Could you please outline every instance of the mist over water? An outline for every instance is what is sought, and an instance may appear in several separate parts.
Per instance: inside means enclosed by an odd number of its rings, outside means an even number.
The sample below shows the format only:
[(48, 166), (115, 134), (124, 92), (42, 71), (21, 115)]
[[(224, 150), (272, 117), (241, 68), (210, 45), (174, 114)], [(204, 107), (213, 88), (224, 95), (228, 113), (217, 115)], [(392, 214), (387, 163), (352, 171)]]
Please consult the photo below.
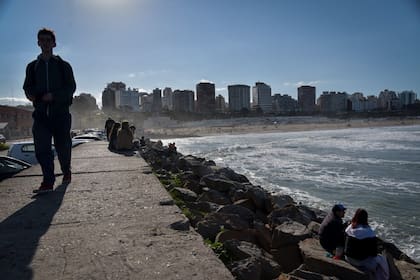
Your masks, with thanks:
[(328, 211), (336, 201), (345, 204), (348, 209), (345, 219), (350, 219), (357, 208), (362, 207), (368, 211), (370, 223), (380, 237), (392, 242), (415, 260), (420, 261), (420, 219), (419, 215), (420, 191), (420, 126), (370, 128), (320, 131), (210, 136), (208, 137), (171, 139), (163, 142), (175, 142), (179, 152), (185, 155), (190, 154), (213, 160), (220, 166), (227, 166), (244, 175), (254, 184), (260, 185), (270, 191), (291, 195), (298, 202)]

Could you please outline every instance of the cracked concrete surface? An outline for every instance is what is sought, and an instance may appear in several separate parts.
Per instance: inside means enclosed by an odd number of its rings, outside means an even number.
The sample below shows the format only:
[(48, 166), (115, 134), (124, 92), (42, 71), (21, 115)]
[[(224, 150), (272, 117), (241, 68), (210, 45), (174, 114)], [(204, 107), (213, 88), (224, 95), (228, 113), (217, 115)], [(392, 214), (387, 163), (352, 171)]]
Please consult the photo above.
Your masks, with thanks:
[[(108, 151), (106, 142), (92, 142), (73, 148), (72, 164), (73, 172), (72, 183), (67, 186), (60, 184), (62, 177), (57, 177), (56, 188), (53, 193), (32, 197), (32, 190), (39, 185), (42, 180), (40, 166), (34, 166), (12, 178), (0, 182), (0, 279), (234, 279), (231, 274), (209, 248), (204, 245), (201, 236), (191, 229), (187, 231), (177, 231), (170, 228), (171, 224), (186, 219), (176, 206), (164, 202), (171, 199), (142, 158), (112, 153)], [(56, 171), (60, 170), (56, 161)]]

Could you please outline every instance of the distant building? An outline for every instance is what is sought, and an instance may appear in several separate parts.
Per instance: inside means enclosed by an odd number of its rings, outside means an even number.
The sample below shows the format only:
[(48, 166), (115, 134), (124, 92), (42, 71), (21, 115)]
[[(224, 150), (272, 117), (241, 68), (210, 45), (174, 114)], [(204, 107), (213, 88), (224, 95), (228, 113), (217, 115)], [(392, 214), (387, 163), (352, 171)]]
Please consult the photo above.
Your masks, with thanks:
[(173, 109), (173, 96), (172, 89), (169, 87), (167, 87), (163, 89), (162, 106), (163, 109), (166, 110), (172, 111)]
[(349, 99), (351, 103), (351, 110), (355, 112), (363, 112), (368, 110), (366, 110), (367, 104), (367, 100), (363, 95), (363, 93), (357, 92), (356, 92), (349, 96)]
[(221, 95), (219, 94), (215, 99), (215, 111), (218, 113), (225, 113), (226, 109), (225, 98)]
[(401, 106), (400, 105), (400, 100), (397, 95), (395, 91), (391, 91), (386, 89), (383, 91), (381, 91), (378, 97), (378, 108), (385, 111), (392, 111), (399, 110)]
[(250, 111), (251, 107), (250, 102), (250, 86), (246, 85), (242, 85), (238, 84), (239, 85), (229, 85), (228, 88), (228, 95), (229, 111), (232, 112), (238, 112), (242, 110), (243, 109)]
[(296, 112), (298, 108), (298, 104), (297, 101), (290, 96), (288, 95), (275, 94), (273, 97), (273, 111), (276, 113), (285, 114), (292, 113)]
[(135, 112), (139, 112), (140, 110), (140, 94), (138, 90), (139, 89), (133, 89), (129, 88), (126, 90), (116, 90), (115, 93), (115, 107), (120, 110), (124, 111)]
[(1, 132), (8, 139), (13, 139), (26, 137), (30, 137), (32, 134), (32, 126), (33, 122), (32, 117), (32, 111), (27, 110), (16, 107), (6, 106), (0, 105), (0, 121), (1, 125), (0, 126)]
[(160, 113), (162, 109), (162, 100), (161, 89), (157, 88), (153, 90), (152, 97), (153, 95), (152, 104), (152, 112), (156, 113)]
[(107, 87), (103, 90), (102, 95), (102, 109), (106, 111), (107, 110), (113, 110), (117, 109), (116, 104), (116, 99), (115, 95), (117, 91), (125, 90), (126, 89), (126, 85), (122, 82), (112, 82), (107, 84)]
[(197, 105), (197, 112), (203, 114), (213, 114), (215, 111), (215, 84), (208, 82), (201, 82), (196, 85)]
[(297, 89), (298, 91), (298, 103), (300, 111), (304, 113), (311, 113), (315, 112), (316, 89), (316, 88), (312, 86), (302, 86)]
[(371, 112), (369, 111), (377, 110), (378, 106), (378, 97), (374, 96), (375, 95), (371, 95), (366, 98), (366, 105), (365, 107), (366, 111)]
[(330, 91), (332, 92), (324, 91), (318, 100), (319, 108), (321, 113), (332, 113), (343, 112), (347, 111), (347, 101), (348, 97), (347, 93), (343, 92), (338, 92)]
[(152, 112), (153, 96), (153, 95), (145, 93), (140, 93), (140, 111), (144, 113), (150, 113)]
[(403, 91), (399, 93), (398, 96), (399, 97), (401, 106), (405, 107), (406, 106), (413, 104), (415, 104), (415, 102), (417, 98), (416, 93), (415, 93), (412, 91)]
[(194, 92), (190, 90), (175, 90), (173, 93), (173, 108), (174, 112), (194, 112)]
[(272, 112), (272, 105), (271, 88), (270, 86), (262, 82), (256, 82), (255, 85), (252, 90), (252, 94), (253, 110), (255, 110), (259, 107), (262, 111), (264, 113), (268, 113)]

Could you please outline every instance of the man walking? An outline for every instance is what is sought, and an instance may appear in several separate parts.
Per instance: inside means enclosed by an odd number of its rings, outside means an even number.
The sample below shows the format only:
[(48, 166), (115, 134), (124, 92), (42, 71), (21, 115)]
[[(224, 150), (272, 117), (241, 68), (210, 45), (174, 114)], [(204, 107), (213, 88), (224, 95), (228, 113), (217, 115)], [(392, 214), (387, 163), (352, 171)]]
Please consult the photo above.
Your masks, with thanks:
[(33, 128), (32, 128), (36, 157), (41, 166), (43, 176), (43, 180), (39, 188), (33, 191), (36, 193), (40, 193), (52, 191), (55, 182), (54, 167), (54, 155), (52, 151), (52, 138), (54, 138), (54, 144), (63, 175), (63, 184), (69, 184), (71, 181), (71, 154), (72, 142), (70, 134), (71, 124), (71, 115), (69, 110), (76, 87), (72, 69), (69, 63), (63, 60), (58, 56), (53, 55), (53, 49), (56, 45), (55, 33), (51, 30), (43, 28), (37, 33), (38, 44), (42, 52), (35, 60), (28, 64), (26, 71), (26, 75), (23, 87), (26, 97), (33, 102), (34, 109), (33, 116)]

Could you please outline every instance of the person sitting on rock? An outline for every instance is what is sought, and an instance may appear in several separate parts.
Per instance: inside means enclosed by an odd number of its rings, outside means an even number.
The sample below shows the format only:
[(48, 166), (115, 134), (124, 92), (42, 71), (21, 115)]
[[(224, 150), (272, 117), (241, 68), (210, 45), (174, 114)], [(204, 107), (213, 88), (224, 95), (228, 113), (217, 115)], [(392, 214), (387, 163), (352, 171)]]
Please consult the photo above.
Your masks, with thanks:
[(350, 225), (345, 229), (346, 236), (344, 252), (345, 252), (346, 260), (355, 267), (367, 273), (371, 279), (389, 279), (389, 271), (388, 264), (385, 257), (377, 254), (377, 238), (375, 233), (368, 224), (368, 214), (366, 210), (359, 208), (356, 211)]
[(117, 122), (115, 122), (112, 127), (110, 131), (110, 133), (108, 137), (109, 141), (109, 143), (108, 148), (111, 150), (116, 150), (117, 138), (118, 132), (121, 126), (121, 123)]
[(326, 216), (321, 224), (319, 232), (320, 242), (321, 246), (328, 252), (336, 258), (340, 259), (342, 257), (345, 239), (345, 233), (344, 235), (345, 226), (342, 219), (344, 217), (346, 208), (341, 204), (337, 204), (333, 206), (333, 207), (331, 212)]
[(133, 134), (129, 127), (129, 122), (127, 121), (123, 121), (121, 127), (118, 132), (117, 138), (116, 149), (119, 150), (132, 150), (133, 148)]

